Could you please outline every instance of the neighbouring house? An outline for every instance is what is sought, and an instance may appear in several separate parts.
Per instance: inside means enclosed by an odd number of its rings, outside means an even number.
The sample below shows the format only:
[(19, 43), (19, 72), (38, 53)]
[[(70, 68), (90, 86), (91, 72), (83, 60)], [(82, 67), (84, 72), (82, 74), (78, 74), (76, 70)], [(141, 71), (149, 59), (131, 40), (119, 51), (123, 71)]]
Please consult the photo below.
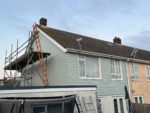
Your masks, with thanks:
[(150, 104), (150, 52), (148, 51), (138, 49), (134, 49), (132, 53), (132, 54), (133, 59), (132, 60), (130, 59), (128, 60), (127, 65), (128, 76), (129, 82), (130, 94), (132, 102), (139, 103)]
[[(121, 44), (121, 39), (117, 37), (114, 38), (113, 43), (77, 34), (55, 29), (47, 27), (47, 19), (42, 18), (39, 25), (37, 25), (38, 33), (40, 40), (41, 46), (43, 53), (51, 53), (45, 60), (47, 65), (47, 70), (48, 76), (49, 86), (55, 86), (59, 85), (63, 86), (70, 85), (97, 85), (97, 92), (99, 103), (104, 113), (116, 113), (120, 112), (123, 113), (127, 113), (126, 106), (124, 86), (128, 86), (129, 92), (133, 97), (132, 91), (133, 85), (138, 88), (137, 84), (133, 83), (130, 78), (130, 63), (141, 63), (141, 65), (150, 64), (150, 52), (145, 50), (137, 49), (136, 50), (132, 47), (126, 46)], [(20, 70), (24, 76), (27, 71), (30, 72), (32, 69), (32, 79), (29, 79), (27, 82), (32, 84), (32, 86), (42, 86), (44, 85), (41, 79), (40, 73), (39, 62), (37, 62), (32, 66), (28, 66)], [(32, 51), (37, 52), (36, 42), (34, 40), (31, 44)], [(15, 67), (16, 65), (14, 61), (11, 64), (5, 67), (5, 69), (9, 69), (11, 67)], [(140, 81), (136, 81), (140, 86), (144, 86), (144, 82)], [(140, 96), (141, 92), (137, 92), (137, 96)], [(17, 62), (21, 62), (21, 59), (18, 59)], [(148, 84), (150, 84), (147, 80), (146, 82)], [(139, 89), (133, 88), (137, 91)], [(145, 74), (140, 76), (146, 76)], [(23, 65), (21, 64), (20, 68)], [(26, 84), (24, 81), (24, 85)], [(33, 58), (36, 59), (36, 57)]]

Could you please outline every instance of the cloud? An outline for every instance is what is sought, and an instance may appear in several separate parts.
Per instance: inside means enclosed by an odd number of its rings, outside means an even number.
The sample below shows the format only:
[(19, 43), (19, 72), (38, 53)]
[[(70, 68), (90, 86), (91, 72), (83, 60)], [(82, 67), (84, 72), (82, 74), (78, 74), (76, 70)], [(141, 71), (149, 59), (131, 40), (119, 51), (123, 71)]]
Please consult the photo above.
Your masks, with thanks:
[(133, 36), (129, 36), (126, 38), (126, 42), (127, 44), (136, 48), (141, 48), (142, 49), (149, 50), (150, 52), (150, 45), (149, 47), (150, 41), (150, 30), (144, 30), (146, 31), (142, 31), (137, 35)]

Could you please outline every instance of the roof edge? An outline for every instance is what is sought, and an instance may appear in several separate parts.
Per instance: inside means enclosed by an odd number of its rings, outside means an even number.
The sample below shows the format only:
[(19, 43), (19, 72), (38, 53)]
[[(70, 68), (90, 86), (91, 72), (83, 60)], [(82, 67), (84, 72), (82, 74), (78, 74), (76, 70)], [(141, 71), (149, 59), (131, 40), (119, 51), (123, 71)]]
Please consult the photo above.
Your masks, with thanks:
[(61, 45), (59, 43), (49, 36), (43, 31), (38, 27), (38, 31), (42, 34), (50, 41), (60, 49), (64, 52), (65, 52), (69, 51)]
[(149, 61), (138, 59), (131, 58), (118, 56), (106, 54), (94, 52), (86, 51), (77, 49), (67, 48), (68, 52), (72, 53), (76, 53), (81, 54), (94, 56), (98, 56), (106, 58), (112, 58), (122, 60), (129, 62), (137, 62), (146, 64), (150, 64), (150, 61)]

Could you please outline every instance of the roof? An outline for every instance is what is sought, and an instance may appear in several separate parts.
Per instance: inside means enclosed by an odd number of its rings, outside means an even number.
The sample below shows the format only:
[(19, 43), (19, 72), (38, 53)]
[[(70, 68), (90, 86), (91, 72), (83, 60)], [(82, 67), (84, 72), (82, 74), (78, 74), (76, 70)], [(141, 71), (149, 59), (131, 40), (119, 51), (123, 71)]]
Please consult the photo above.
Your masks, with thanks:
[[(116, 44), (102, 40), (97, 39), (86, 36), (81, 35), (64, 31), (55, 29), (54, 28), (50, 28), (45, 26), (38, 25), (39, 28), (49, 36), (55, 40), (58, 43), (65, 48), (68, 49), (68, 48), (73, 49), (81, 50), (92, 52), (100, 53), (105, 54), (117, 56), (129, 58), (132, 58), (131, 54), (135, 48), (133, 47), (126, 46), (124, 45)], [(137, 52), (134, 58), (137, 59), (143, 60), (150, 61), (150, 51), (143, 50), (141, 49), (137, 49), (136, 47), (137, 51)], [(78, 42), (75, 40), (80, 38), (82, 38), (81, 45), (81, 49), (80, 49), (79, 42)]]
[[(32, 64), (37, 61), (39, 60), (38, 53), (39, 52), (35, 52), (29, 53), (28, 52), (24, 54), (23, 55), (16, 59), (12, 62), (8, 64), (8, 65), (3, 68), (6, 70), (17, 70), (21, 69), (27, 65), (28, 64)], [(43, 53), (43, 57), (45, 58), (51, 54), (49, 53)], [(28, 63), (28, 61), (30, 57), (30, 61)]]

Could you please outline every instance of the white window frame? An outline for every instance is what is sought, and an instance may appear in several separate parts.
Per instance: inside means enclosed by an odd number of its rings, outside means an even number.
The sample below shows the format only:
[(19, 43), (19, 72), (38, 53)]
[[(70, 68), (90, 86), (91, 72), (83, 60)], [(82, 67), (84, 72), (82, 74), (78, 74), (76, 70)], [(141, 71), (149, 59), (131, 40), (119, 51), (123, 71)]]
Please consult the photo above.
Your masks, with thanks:
[[(110, 59), (110, 65), (112, 65), (111, 62), (111, 60), (114, 60), (115, 61), (115, 65), (114, 69), (115, 67), (115, 73), (111, 73), (110, 71), (111, 76), (112, 80), (123, 80), (122, 71), (122, 64), (120, 60), (116, 59)], [(117, 71), (116, 66), (116, 60), (119, 61), (120, 73), (121, 74), (117, 74), (116, 71), (117, 73), (116, 69)], [(120, 78), (113, 78), (112, 75), (116, 76), (120, 76)]]
[(144, 99), (143, 96), (139, 96), (134, 96), (134, 101), (135, 103), (135, 98), (137, 98), (138, 100), (138, 104), (140, 104), (140, 99), (139, 98), (141, 97), (142, 99), (142, 105), (144, 103)]
[[(138, 68), (138, 64), (133, 62), (130, 63), (131, 76), (131, 80), (140, 80), (139, 69)], [(137, 73), (133, 73), (132, 72), (132, 68), (135, 69), (135, 66), (137, 66)], [(135, 72), (135, 70), (133, 71)], [(132, 67), (132, 66), (133, 66), (134, 67)], [(134, 77), (134, 78), (133, 79), (133, 77)]]
[(148, 81), (150, 81), (150, 65), (146, 65), (146, 70), (147, 74), (146, 79)]
[[(122, 102), (123, 102), (123, 110), (124, 110), (124, 113), (126, 113), (126, 108), (125, 108), (126, 103), (125, 103), (125, 100), (124, 97), (121, 96), (121, 97), (113, 97), (112, 100), (113, 101), (113, 108), (114, 108), (114, 99), (116, 99), (117, 100), (117, 106), (118, 106), (118, 113), (121, 113), (120, 102), (119, 100), (122, 99)], [(114, 109), (114, 110), (116, 110)], [(114, 112), (115, 112), (115, 111)]]
[(98, 97), (98, 105), (101, 105), (99, 107), (101, 108), (101, 112), (103, 113), (103, 101), (102, 97)]
[[(97, 57), (98, 59), (98, 73), (99, 77), (93, 78), (95, 77), (89, 77), (88, 78), (87, 73), (86, 69), (87, 71), (86, 66), (86, 56), (85, 55), (81, 55), (81, 56), (85, 57), (82, 59), (80, 58), (80, 54), (79, 56), (78, 54), (78, 69), (79, 75), (79, 79), (99, 79), (97, 80), (102, 79), (101, 74), (101, 61), (99, 57)], [(84, 76), (80, 76), (80, 66), (79, 61), (84, 61), (85, 63), (85, 76), (83, 77)], [(92, 57), (91, 55), (90, 57)]]

